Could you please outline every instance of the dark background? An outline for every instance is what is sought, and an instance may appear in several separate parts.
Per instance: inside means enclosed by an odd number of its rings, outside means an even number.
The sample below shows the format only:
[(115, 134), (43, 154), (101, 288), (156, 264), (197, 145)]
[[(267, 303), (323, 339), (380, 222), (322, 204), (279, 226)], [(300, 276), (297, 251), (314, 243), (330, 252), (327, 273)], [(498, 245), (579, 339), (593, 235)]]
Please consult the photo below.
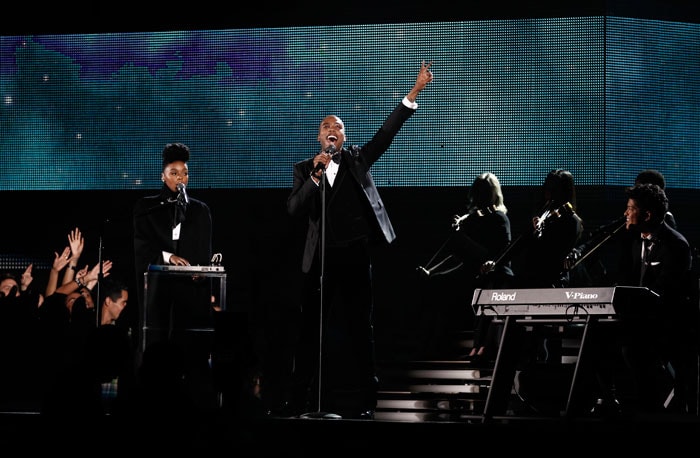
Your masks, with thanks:
[(3, 34), (28, 33), (100, 33), (105, 32), (215, 29), (319, 25), (394, 23), (425, 21), (433, 22), (490, 19), (599, 16), (604, 15), (698, 22), (700, 5), (684, 0), (630, 0), (592, 1), (578, 0), (560, 3), (504, 0), (454, 2), (443, 0), (421, 3), (409, 3), (394, 0), (381, 2), (360, 0), (349, 2), (324, 3), (309, 5), (296, 1), (274, 6), (268, 3), (230, 4), (218, 2), (200, 2), (181, 5), (171, 4), (147, 8), (143, 2), (96, 3), (87, 8), (75, 9), (64, 4), (47, 4), (38, 8), (30, 2), (17, 2), (4, 15)]

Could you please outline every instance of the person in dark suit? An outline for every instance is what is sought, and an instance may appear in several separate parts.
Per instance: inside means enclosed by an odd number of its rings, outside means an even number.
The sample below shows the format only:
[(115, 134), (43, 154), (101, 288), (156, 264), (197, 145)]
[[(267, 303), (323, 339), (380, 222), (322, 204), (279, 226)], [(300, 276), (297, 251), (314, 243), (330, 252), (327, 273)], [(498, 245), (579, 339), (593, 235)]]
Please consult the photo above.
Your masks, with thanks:
[[(610, 287), (615, 281), (615, 272), (619, 267), (618, 263), (622, 253), (626, 253), (630, 244), (639, 238), (639, 234), (634, 231), (622, 230), (626, 226), (625, 217), (623, 216), (608, 223), (585, 235), (582, 243), (575, 247), (569, 254), (565, 262), (565, 271), (576, 273), (572, 285), (585, 287), (605, 285)], [(666, 181), (664, 175), (656, 169), (644, 169), (639, 172), (635, 179), (634, 185), (647, 183), (655, 184), (665, 191)], [(667, 224), (674, 229), (678, 229), (674, 214), (668, 209), (664, 217)]]
[[(583, 221), (577, 213), (576, 191), (573, 174), (566, 169), (559, 168), (548, 171), (536, 200), (541, 212), (533, 217), (527, 226), (512, 242), (502, 257), (504, 261), (511, 260), (514, 274), (513, 287), (526, 289), (559, 288), (570, 288), (571, 276), (563, 268), (566, 257), (577, 244), (583, 233)], [(556, 410), (562, 397), (554, 385), (546, 387), (541, 381), (546, 374), (562, 372), (563, 334), (560, 326), (553, 324), (542, 324), (531, 327), (530, 331), (521, 333), (518, 338), (517, 351), (513, 353), (520, 370), (516, 375), (520, 396), (539, 410)]]
[[(492, 289), (512, 286), (514, 280), (509, 261), (497, 262), (486, 271), (482, 271), (485, 262), (490, 259), (497, 259), (507, 248), (511, 241), (510, 223), (499, 180), (493, 173), (486, 172), (478, 176), (473, 183), (470, 192), (468, 218), (463, 218), (458, 227), (455, 241), (462, 249), (455, 247), (454, 251), (464, 261), (471, 281), (469, 291), (479, 288)], [(493, 317), (477, 315), (475, 325), (473, 346), (466, 358), (477, 362), (483, 358), (494, 358), (498, 343), (496, 329), (491, 323)], [(477, 242), (476, 248), (472, 243)]]
[[(692, 251), (686, 238), (679, 232), (671, 227), (665, 219), (668, 211), (668, 200), (663, 189), (655, 184), (644, 183), (636, 185), (626, 190), (628, 199), (625, 213), (627, 230), (637, 234), (622, 258), (618, 285), (646, 287), (658, 296), (657, 300), (626, 311), (622, 317), (627, 323), (624, 327), (624, 353), (632, 374), (635, 401), (646, 403), (638, 407), (645, 410), (658, 411), (671, 405), (666, 402), (669, 392), (673, 389), (673, 407), (687, 412), (686, 402), (690, 395), (690, 381), (688, 376), (693, 358), (693, 342), (697, 333), (697, 312), (691, 303), (691, 281)], [(667, 369), (663, 373), (658, 370), (663, 367)]]
[[(287, 209), (290, 216), (308, 218), (308, 227), (302, 261), (302, 271), (305, 275), (302, 304), (302, 321), (299, 347), (295, 357), (294, 377), (296, 381), (292, 402), (303, 410), (316, 405), (320, 410), (332, 410), (350, 417), (372, 417), (375, 408), (377, 383), (374, 355), (371, 243), (381, 240), (390, 243), (395, 239), (395, 233), (382, 200), (370, 174), (370, 168), (389, 147), (402, 126), (417, 109), (416, 97), (433, 78), (429, 63), (422, 63), (414, 86), (387, 118), (371, 140), (362, 146), (345, 146), (345, 125), (337, 115), (326, 116), (320, 124), (317, 139), (322, 150), (313, 157), (294, 164), (292, 189), (287, 201)], [(320, 315), (323, 317), (323, 358), (319, 356)], [(321, 366), (321, 384), (315, 374)]]
[[(419, 267), (418, 271), (429, 280), (458, 270), (464, 275), (459, 278), (460, 297), (472, 298), (475, 288), (504, 288), (512, 285), (513, 275), (509, 261), (496, 263), (487, 270), (482, 272), (482, 267), (489, 259), (498, 259), (511, 242), (511, 228), (500, 182), (497, 176), (489, 171), (476, 176), (469, 190), (466, 214), (456, 215), (452, 225), (453, 231), (448, 238), (425, 267)], [(492, 316), (476, 315), (473, 338), (473, 345), (466, 358), (476, 363), (485, 358), (493, 357), (497, 348), (497, 327), (491, 325)], [(430, 341), (439, 339), (447, 333), (440, 326), (433, 326), (429, 336)], [(441, 325), (444, 320), (426, 318), (426, 322), (436, 321)], [(436, 314), (434, 304), (431, 304), (431, 314)]]
[(210, 349), (204, 339), (187, 330), (213, 327), (214, 313), (211, 303), (211, 282), (205, 277), (194, 275), (149, 275), (148, 297), (144, 297), (144, 273), (149, 270), (149, 265), (190, 266), (209, 265), (212, 257), (212, 218), (209, 206), (205, 202), (189, 196), (186, 189), (189, 182), (189, 168), (190, 148), (183, 143), (169, 143), (162, 149), (162, 168), (161, 179), (163, 186), (158, 194), (141, 198), (135, 203), (133, 211), (134, 249), (135, 271), (137, 278), (139, 304), (143, 309), (145, 298), (148, 310), (141, 310), (140, 315), (148, 330), (141, 329), (139, 352), (155, 341), (167, 340), (182, 347), (192, 378), (208, 379)]
[(579, 241), (583, 233), (583, 222), (576, 212), (576, 195), (573, 175), (569, 170), (555, 169), (548, 173), (543, 184), (541, 193), (542, 213), (532, 218), (532, 227), (523, 232), (515, 242), (512, 249), (513, 267), (518, 288), (542, 288), (570, 286), (570, 276), (568, 272), (562, 272), (566, 257)]

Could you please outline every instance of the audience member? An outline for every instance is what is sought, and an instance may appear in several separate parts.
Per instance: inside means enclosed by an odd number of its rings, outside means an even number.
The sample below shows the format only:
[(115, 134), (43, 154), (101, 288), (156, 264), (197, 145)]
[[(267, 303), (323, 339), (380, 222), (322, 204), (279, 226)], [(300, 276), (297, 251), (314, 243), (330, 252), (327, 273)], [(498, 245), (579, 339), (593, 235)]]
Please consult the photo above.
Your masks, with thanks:
[(120, 319), (129, 299), (129, 290), (125, 283), (111, 277), (104, 280), (101, 286), (103, 294), (103, 299), (98, 310), (88, 308), (84, 310), (88, 316), (89, 320), (85, 320), (85, 324), (95, 322), (94, 313), (99, 313), (100, 319), (97, 328), (91, 327), (86, 346), (86, 362), (91, 370), (90, 378), (95, 386), (99, 385), (101, 389), (101, 400), (104, 413), (115, 414), (125, 409), (125, 405), (129, 400), (135, 381), (135, 345), (128, 322)]
[(33, 280), (32, 267), (31, 263), (20, 276), (7, 271), (0, 276), (0, 374), (0, 408), (8, 411), (23, 410), (36, 407), (38, 382), (37, 352), (39, 348), (37, 320), (40, 306), (43, 302), (43, 296), (32, 291), (31, 286)]
[(100, 392), (97, 386), (91, 382), (89, 361), (85, 357), (88, 338), (95, 326), (96, 320), (87, 316), (94, 311), (94, 304), (90, 309), (87, 304), (92, 304), (91, 289), (97, 284), (101, 271), (103, 276), (109, 276), (112, 265), (112, 261), (106, 260), (90, 269), (86, 267), (76, 272), (74, 280), (58, 287), (54, 293), (46, 298), (39, 312), (40, 352), (38, 360), (42, 370), (41, 411), (43, 415), (62, 416), (73, 414), (96, 415), (104, 413), (100, 400)]

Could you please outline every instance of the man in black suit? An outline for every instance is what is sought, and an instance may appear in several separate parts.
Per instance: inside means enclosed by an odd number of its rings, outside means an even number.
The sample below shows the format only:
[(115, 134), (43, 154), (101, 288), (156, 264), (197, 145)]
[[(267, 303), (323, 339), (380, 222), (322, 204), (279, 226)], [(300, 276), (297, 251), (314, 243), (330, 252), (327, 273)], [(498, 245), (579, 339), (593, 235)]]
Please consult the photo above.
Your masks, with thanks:
[[(191, 371), (189, 375), (193, 380), (209, 376), (208, 358), (211, 352), (205, 338), (188, 330), (213, 327), (214, 313), (211, 306), (211, 283), (207, 278), (194, 275), (178, 275), (158, 274), (149, 276), (148, 297), (144, 298), (144, 272), (149, 271), (149, 265), (193, 266), (210, 264), (212, 253), (212, 219), (210, 209), (207, 204), (188, 195), (186, 188), (189, 182), (189, 165), (190, 151), (188, 146), (181, 143), (166, 144), (162, 152), (162, 167), (161, 179), (163, 186), (158, 194), (144, 197), (135, 203), (133, 215), (135, 272), (137, 279), (139, 303), (141, 307), (140, 318), (145, 321), (147, 331), (141, 329), (139, 352), (154, 342), (167, 341), (180, 346), (187, 358), (186, 364)], [(142, 310), (147, 298), (147, 310)]]
[[(415, 84), (411, 90), (391, 113), (370, 141), (362, 146), (344, 147), (345, 125), (339, 117), (330, 114), (321, 121), (317, 138), (322, 149), (315, 157), (293, 164), (293, 186), (287, 202), (288, 213), (293, 217), (308, 217), (308, 226), (301, 270), (305, 275), (302, 303), (302, 322), (299, 346), (295, 355), (293, 409), (307, 409), (331, 410), (353, 418), (371, 418), (375, 409), (377, 383), (374, 356), (372, 281), (370, 243), (383, 240), (390, 243), (395, 239), (395, 233), (369, 170), (387, 149), (404, 123), (417, 110), (416, 97), (433, 78), (429, 63), (422, 62)], [(320, 386), (317, 372), (322, 368)], [(320, 357), (319, 344), (324, 353)], [(322, 330), (323, 342), (318, 336)]]
[[(649, 304), (634, 304), (626, 311), (622, 311), (625, 350), (624, 354), (631, 369), (638, 400), (644, 399), (646, 404), (639, 406), (645, 410), (657, 411), (672, 406), (680, 411), (687, 411), (686, 403), (690, 389), (688, 373), (691, 368), (694, 345), (692, 335), (697, 335), (697, 312), (691, 302), (691, 279), (692, 251), (686, 238), (664, 220), (668, 210), (668, 200), (663, 189), (655, 184), (643, 183), (627, 189), (628, 200), (625, 213), (627, 230), (637, 234), (622, 260), (618, 285), (646, 287), (659, 297)], [(673, 389), (672, 404), (668, 402), (670, 389)]]

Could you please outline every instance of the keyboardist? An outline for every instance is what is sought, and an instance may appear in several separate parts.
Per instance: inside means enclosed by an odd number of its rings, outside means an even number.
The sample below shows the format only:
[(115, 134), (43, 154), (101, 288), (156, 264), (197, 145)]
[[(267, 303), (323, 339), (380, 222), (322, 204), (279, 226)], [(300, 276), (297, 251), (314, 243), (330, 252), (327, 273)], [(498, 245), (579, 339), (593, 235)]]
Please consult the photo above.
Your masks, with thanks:
[[(627, 189), (626, 220), (626, 230), (632, 233), (629, 244), (623, 250), (618, 285), (644, 286), (660, 296), (656, 304), (642, 315), (635, 315), (634, 326), (625, 327), (623, 350), (625, 361), (632, 373), (634, 384), (630, 401), (640, 410), (655, 412), (659, 411), (688, 412), (696, 399), (697, 381), (693, 373), (697, 363), (698, 315), (697, 305), (692, 304), (690, 288), (697, 284), (691, 277), (692, 252), (686, 237), (665, 222), (665, 216), (668, 210), (668, 199), (663, 189), (656, 184), (638, 184)], [(671, 369), (659, 375), (659, 367)]]
[(210, 350), (205, 343), (199, 342), (197, 334), (187, 330), (211, 327), (213, 316), (211, 304), (211, 282), (204, 277), (196, 275), (153, 275), (148, 282), (148, 298), (144, 297), (144, 275), (150, 265), (188, 266), (209, 265), (212, 258), (212, 219), (210, 209), (206, 203), (188, 195), (190, 150), (185, 144), (173, 143), (165, 146), (162, 152), (162, 170), (160, 178), (163, 184), (158, 194), (144, 197), (135, 203), (133, 214), (135, 271), (139, 295), (140, 317), (144, 322), (141, 331), (139, 348), (143, 349), (154, 342), (166, 340), (181, 346), (187, 358), (186, 364), (194, 377), (207, 378)]

